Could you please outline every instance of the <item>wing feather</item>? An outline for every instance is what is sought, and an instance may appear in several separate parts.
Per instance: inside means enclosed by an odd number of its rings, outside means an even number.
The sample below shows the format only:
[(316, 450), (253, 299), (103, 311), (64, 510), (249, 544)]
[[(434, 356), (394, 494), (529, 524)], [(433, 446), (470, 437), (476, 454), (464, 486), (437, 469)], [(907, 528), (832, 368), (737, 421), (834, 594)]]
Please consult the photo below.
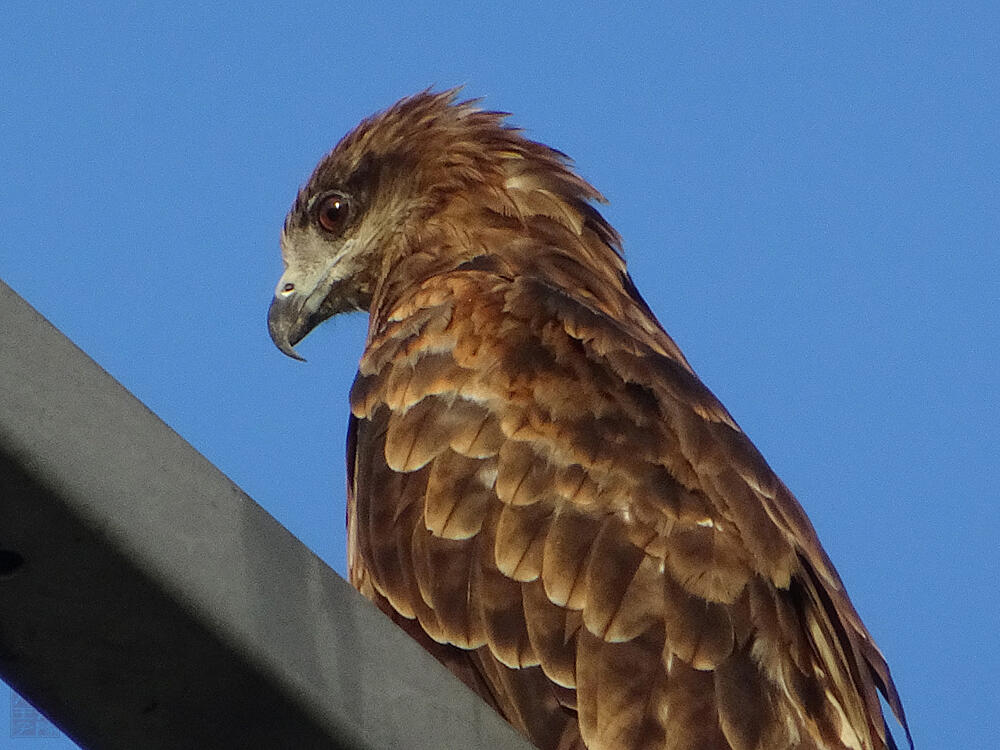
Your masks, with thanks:
[(496, 534), (495, 549), (495, 557), (498, 568), (503, 574), (517, 581), (530, 582), (538, 579), (542, 571), (545, 544), (553, 511), (550, 505), (545, 502), (528, 505), (505, 504), (499, 515)]
[(548, 678), (560, 686), (571, 689), (576, 687), (577, 636), (582, 624), (580, 613), (557, 605), (547, 596), (541, 581), (522, 584), (522, 603), (530, 641), (539, 658), (541, 667)]
[(423, 507), (425, 528), (434, 536), (451, 540), (466, 540), (480, 533), (484, 520), (489, 514), (490, 505), (497, 501), (492, 488), (495, 471), (495, 460), (470, 458), (449, 448), (432, 463), (428, 478)]
[(610, 514), (601, 520), (598, 532), (592, 543), (585, 572), (583, 617), (584, 623), (590, 632), (609, 642), (624, 642), (635, 639), (663, 618), (662, 597), (657, 590), (660, 578), (657, 562), (628, 540), (625, 524), (618, 514)]

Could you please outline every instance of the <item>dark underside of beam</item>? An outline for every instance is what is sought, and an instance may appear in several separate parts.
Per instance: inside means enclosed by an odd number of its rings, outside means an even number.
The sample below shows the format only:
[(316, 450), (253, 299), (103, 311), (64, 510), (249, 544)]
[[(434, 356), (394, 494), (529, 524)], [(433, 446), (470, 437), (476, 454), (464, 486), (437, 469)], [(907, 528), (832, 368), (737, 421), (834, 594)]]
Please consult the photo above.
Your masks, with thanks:
[(230, 481), (0, 281), (0, 675), (85, 748), (428, 748), (528, 748), (512, 729)]

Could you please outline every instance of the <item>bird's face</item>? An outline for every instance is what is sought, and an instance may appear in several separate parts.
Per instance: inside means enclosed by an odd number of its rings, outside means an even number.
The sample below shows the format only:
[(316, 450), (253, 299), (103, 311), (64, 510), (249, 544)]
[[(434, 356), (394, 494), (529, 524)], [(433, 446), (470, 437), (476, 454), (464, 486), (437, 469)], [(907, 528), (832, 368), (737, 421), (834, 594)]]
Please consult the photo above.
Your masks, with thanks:
[(344, 165), (336, 150), (320, 164), (309, 183), (300, 193), (286, 219), (281, 238), (281, 250), (285, 269), (277, 284), (268, 315), (269, 333), (276, 346), (289, 357), (302, 360), (293, 347), (321, 322), (338, 313), (368, 310), (381, 261), (391, 253), (393, 241), (401, 235), (398, 230), (400, 201), (396, 190), (379, 189), (379, 171), (370, 163)]
[[(561, 157), (536, 144), (530, 144), (502, 125), (503, 113), (481, 112), (470, 102), (454, 105), (455, 90), (436, 94), (422, 94), (402, 101), (392, 108), (361, 123), (322, 160), (298, 196), (285, 221), (281, 244), (285, 270), (277, 284), (268, 315), (269, 332), (276, 346), (291, 358), (302, 359), (293, 348), (317, 325), (333, 315), (354, 310), (369, 310), (377, 291), (400, 260), (414, 254), (425, 256), (430, 252), (426, 239), (432, 222), (438, 231), (445, 221), (428, 222), (445, 216), (453, 202), (467, 208), (484, 196), (484, 209), (507, 212), (511, 200), (501, 201), (507, 165), (525, 163), (527, 153), (542, 154), (543, 164), (561, 165)], [(455, 252), (455, 247), (469, 242), (444, 242), (439, 249)]]
[(278, 282), (268, 314), (269, 333), (276, 346), (288, 356), (302, 360), (293, 347), (322, 321), (335, 314), (354, 309), (364, 309), (366, 303), (358, 289), (351, 282), (357, 275), (360, 257), (364, 255), (362, 241), (357, 232), (358, 208), (353, 197), (339, 190), (324, 190), (299, 200), (288, 215), (281, 239), (281, 250), (285, 269)]

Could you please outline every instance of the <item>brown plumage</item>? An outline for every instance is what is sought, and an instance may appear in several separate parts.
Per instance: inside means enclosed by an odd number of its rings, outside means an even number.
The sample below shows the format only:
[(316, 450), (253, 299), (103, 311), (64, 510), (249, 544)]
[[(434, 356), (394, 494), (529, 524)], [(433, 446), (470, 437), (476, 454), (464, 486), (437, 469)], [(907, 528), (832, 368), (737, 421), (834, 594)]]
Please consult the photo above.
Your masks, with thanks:
[(903, 711), (885, 661), (859, 618), (801, 507), (711, 392), (705, 387), (639, 295), (626, 270), (618, 235), (593, 206), (602, 196), (571, 170), (566, 157), (504, 125), (502, 114), (455, 102), (455, 92), (424, 92), (362, 123), (321, 161), (287, 218), (281, 244), (286, 267), (269, 314), (269, 329), (279, 349), (295, 357), (293, 345), (330, 314), (357, 309), (370, 312), (369, 334), (350, 398), (348, 528), (350, 578), (356, 586), (541, 748), (751, 750), (894, 747), (878, 702), (880, 690), (904, 728)]

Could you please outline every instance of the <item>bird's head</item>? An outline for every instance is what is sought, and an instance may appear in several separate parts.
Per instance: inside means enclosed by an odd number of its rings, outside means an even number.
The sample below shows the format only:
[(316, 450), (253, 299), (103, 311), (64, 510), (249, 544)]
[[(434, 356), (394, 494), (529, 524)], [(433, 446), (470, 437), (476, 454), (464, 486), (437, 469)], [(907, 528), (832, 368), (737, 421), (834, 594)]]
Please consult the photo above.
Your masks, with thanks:
[(368, 310), (379, 285), (391, 266), (408, 254), (429, 218), (439, 211), (448, 196), (462, 190), (455, 180), (457, 171), (464, 169), (468, 178), (489, 176), (487, 153), (475, 151), (483, 131), (492, 130), (494, 135), (514, 132), (501, 124), (503, 114), (477, 111), (471, 102), (455, 103), (456, 90), (439, 93), (425, 92), (403, 100), (391, 108), (362, 122), (322, 160), (298, 195), (285, 220), (280, 244), (285, 269), (277, 284), (268, 315), (269, 334), (278, 348), (290, 357), (301, 359), (293, 347), (322, 321), (341, 312)]
[(506, 228), (539, 213), (579, 234), (588, 228), (612, 256), (619, 237), (589, 203), (602, 196), (571, 170), (565, 155), (524, 137), (519, 130), (504, 123), (506, 113), (479, 110), (474, 101), (456, 102), (457, 89), (440, 93), (424, 92), (405, 99), (358, 125), (323, 159), (297, 197), (285, 221), (280, 244), (285, 267), (268, 313), (269, 332), (276, 346), (287, 355), (301, 360), (294, 348), (315, 326), (337, 313), (367, 309), (392, 295), (393, 275), (418, 283), (422, 274), (446, 271), (484, 252), (472, 233), (480, 228)]

